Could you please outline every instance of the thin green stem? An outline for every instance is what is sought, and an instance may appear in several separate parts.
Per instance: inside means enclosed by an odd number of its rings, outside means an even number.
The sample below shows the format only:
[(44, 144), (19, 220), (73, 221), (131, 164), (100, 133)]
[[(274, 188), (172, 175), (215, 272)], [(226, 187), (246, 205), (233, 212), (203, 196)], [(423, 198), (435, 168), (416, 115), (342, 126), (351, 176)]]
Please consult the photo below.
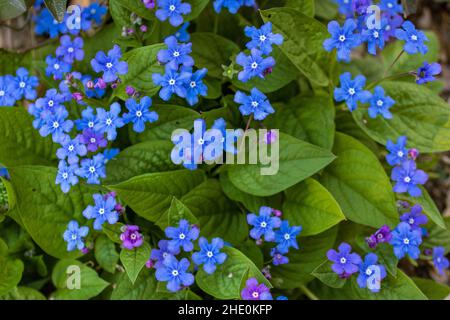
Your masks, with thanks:
[(398, 61), (404, 53), (406, 51), (402, 50), (395, 59), (389, 67), (390, 68), (387, 68), (384, 74), (384, 77), (386, 77), (388, 73), (392, 68)]
[(367, 89), (371, 89), (373, 88), (380, 83), (384, 81), (391, 80), (393, 80), (408, 76), (412, 76), (413, 75), (409, 72), (407, 72), (405, 73), (397, 74), (386, 77), (383, 78), (372, 83), (367, 86)]
[(305, 286), (300, 286), (299, 289), (311, 300), (320, 300), (316, 295)]

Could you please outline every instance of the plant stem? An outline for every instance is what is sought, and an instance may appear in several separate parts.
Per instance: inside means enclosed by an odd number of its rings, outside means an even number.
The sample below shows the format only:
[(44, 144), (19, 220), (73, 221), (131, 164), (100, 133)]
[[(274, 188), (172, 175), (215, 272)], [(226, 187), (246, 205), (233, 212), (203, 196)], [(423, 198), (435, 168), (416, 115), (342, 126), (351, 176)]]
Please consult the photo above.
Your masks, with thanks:
[(413, 75), (409, 72), (407, 72), (405, 73), (397, 74), (386, 77), (383, 78), (372, 83), (367, 86), (367, 89), (371, 89), (375, 87), (378, 84), (384, 81), (388, 80), (392, 80)]
[(302, 292), (311, 300), (321, 300), (318, 297), (305, 286), (301, 286), (299, 287)]
[(385, 70), (384, 76), (384, 78), (387, 74), (392, 68), (400, 58), (403, 54), (406, 51), (402, 50), (395, 59), (386, 71)]

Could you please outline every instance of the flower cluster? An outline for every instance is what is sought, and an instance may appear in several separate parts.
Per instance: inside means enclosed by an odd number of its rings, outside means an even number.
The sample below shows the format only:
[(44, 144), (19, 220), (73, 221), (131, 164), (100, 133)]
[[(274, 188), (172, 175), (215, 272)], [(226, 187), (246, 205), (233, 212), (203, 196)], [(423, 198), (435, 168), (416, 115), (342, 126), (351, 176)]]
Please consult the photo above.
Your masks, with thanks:
[(418, 169), (415, 161), (418, 155), (418, 151), (415, 149), (406, 150), (407, 139), (404, 135), (398, 138), (397, 143), (387, 140), (387, 148), (389, 153), (386, 157), (388, 164), (394, 167), (391, 174), (391, 179), (396, 182), (393, 189), (397, 193), (403, 193), (408, 192), (411, 197), (418, 197), (422, 195), (422, 191), (418, 185), (424, 185), (428, 179), (428, 175), (423, 171)]
[(371, 55), (376, 55), (378, 48), (382, 50), (385, 46), (386, 42), (390, 40), (394, 37), (405, 42), (403, 49), (410, 54), (414, 54), (419, 52), (423, 54), (427, 53), (428, 49), (424, 42), (428, 41), (426, 35), (421, 31), (416, 29), (412, 22), (408, 21), (404, 21), (401, 15), (402, 11), (402, 7), (397, 0), (391, 0), (381, 1), (379, 5), (381, 10), (381, 21), (373, 21), (373, 13), (367, 10), (372, 3), (372, 0), (345, 1), (338, 0), (339, 8), (339, 12), (345, 15), (347, 19), (341, 27), (337, 21), (331, 21), (328, 25), (328, 30), (332, 37), (324, 41), (323, 46), (327, 51), (337, 50), (337, 57), (338, 61), (350, 62), (351, 58), (351, 51), (362, 44), (366, 43), (368, 51)]
[(252, 6), (256, 6), (256, 4), (255, 0), (215, 0), (213, 4), (214, 8), (214, 9), (217, 13), (221, 13), (222, 8), (227, 8), (230, 13), (235, 14), (236, 14), (239, 9), (243, 6), (252, 7)]
[(147, 25), (143, 23), (142, 18), (137, 15), (136, 13), (132, 12), (130, 15), (130, 24), (122, 26), (122, 32), (121, 34), (123, 38), (131, 38), (133, 37), (139, 41), (148, 31), (148, 29), (149, 29)]
[(166, 101), (170, 100), (173, 94), (185, 99), (192, 106), (199, 102), (199, 96), (207, 96), (208, 87), (202, 82), (208, 70), (204, 68), (193, 72), (194, 60), (189, 54), (192, 52), (192, 43), (178, 43), (177, 37), (173, 36), (169, 36), (164, 41), (168, 49), (161, 49), (157, 56), (159, 62), (165, 64), (165, 74), (160, 74), (156, 73), (152, 75), (153, 82), (157, 85), (162, 87), (159, 93), (160, 98)]
[[(80, 9), (80, 16), (73, 19), (72, 14), (66, 13), (63, 21), (59, 22), (54, 18), (49, 10), (45, 7), (43, 7), (43, 3), (36, 6), (36, 9), (38, 13), (34, 18), (35, 26), (35, 33), (40, 36), (48, 36), (51, 38), (55, 38), (59, 35), (71, 33), (75, 35), (80, 33), (80, 31), (89, 31), (93, 26), (100, 26), (107, 11), (107, 7), (94, 2), (88, 6)], [(79, 27), (76, 25), (78, 21)], [(75, 23), (75, 25), (71, 25)]]
[(283, 221), (278, 217), (282, 216), (280, 211), (266, 206), (262, 206), (259, 211), (259, 215), (250, 212), (247, 216), (247, 223), (253, 227), (250, 231), (250, 237), (257, 241), (260, 245), (263, 241), (270, 242), (275, 242), (276, 246), (272, 248), (270, 254), (272, 257), (274, 265), (289, 264), (289, 259), (285, 256), (291, 247), (299, 249), (296, 238), (300, 233), (303, 227), (299, 226), (290, 226), (288, 221)]
[[(151, 262), (147, 265), (153, 265), (156, 269), (155, 275), (157, 280), (163, 282), (167, 282), (167, 289), (173, 292), (179, 291), (183, 287), (188, 287), (194, 283), (194, 276), (189, 270), (191, 264), (188, 258), (183, 257), (179, 261), (176, 256), (182, 254), (182, 252), (189, 253), (193, 251), (194, 247), (194, 242), (199, 236), (199, 229), (196, 225), (191, 226), (187, 220), (183, 219), (179, 221), (178, 227), (166, 227), (165, 234), (169, 240), (160, 240), (158, 244), (158, 249), (152, 249), (150, 258)], [(200, 237), (198, 244), (201, 250), (193, 253), (191, 257), (195, 266), (203, 266), (203, 270), (209, 274), (214, 273), (218, 265), (223, 264), (228, 256), (220, 250), (225, 246), (223, 240), (219, 238), (213, 238), (210, 243), (205, 237)]]
[[(352, 276), (352, 274), (359, 273), (357, 280), (357, 283), (360, 288), (364, 288), (368, 287), (372, 292), (378, 292), (380, 289), (380, 281), (386, 277), (386, 271), (384, 265), (377, 264), (378, 257), (375, 253), (370, 253), (365, 256), (364, 260), (356, 253), (351, 253), (352, 247), (348, 244), (344, 242), (339, 245), (338, 251), (332, 249), (327, 252), (327, 258), (333, 263), (331, 267), (334, 272), (339, 275), (339, 277), (346, 279)], [(379, 277), (373, 277), (375, 272), (374, 267), (379, 268)], [(368, 286), (369, 281), (375, 285)]]

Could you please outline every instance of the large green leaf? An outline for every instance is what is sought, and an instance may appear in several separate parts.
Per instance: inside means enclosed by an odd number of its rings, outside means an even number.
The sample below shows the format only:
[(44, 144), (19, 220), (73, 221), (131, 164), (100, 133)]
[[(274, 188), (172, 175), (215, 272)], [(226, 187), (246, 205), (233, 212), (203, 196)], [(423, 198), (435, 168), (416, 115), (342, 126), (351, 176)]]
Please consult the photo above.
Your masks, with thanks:
[[(146, 8), (142, 1), (138, 0), (109, 0), (109, 6), (112, 6), (115, 13), (120, 12), (119, 7), (122, 7), (121, 12), (134, 12), (139, 16), (145, 18), (149, 20), (155, 20), (154, 11)], [(117, 15), (113, 15), (114, 21), (122, 22), (122, 20), (117, 20)], [(129, 21), (129, 15), (128, 17), (128, 23)], [(124, 14), (121, 15), (124, 17)]]
[(157, 53), (166, 46), (163, 44), (153, 44), (155, 45), (146, 46), (134, 49), (123, 54), (122, 60), (126, 61), (128, 64), (128, 73), (121, 76), (122, 82), (116, 90), (116, 96), (120, 97), (123, 101), (129, 98), (125, 91), (127, 86), (131, 86), (133, 87), (144, 96), (154, 96), (158, 91), (160, 87), (153, 83), (152, 76), (153, 73), (157, 73), (164, 74), (163, 66), (157, 62)]
[(408, 137), (408, 144), (412, 147), (417, 148), (422, 152), (437, 152), (450, 150), (450, 109), (448, 104), (435, 94), (425, 87), (416, 84), (399, 81), (381, 82), (381, 85), (387, 94), (395, 100), (395, 104), (390, 109), (393, 115), (393, 119), (385, 119), (381, 117), (374, 119), (368, 119), (366, 110), (359, 108), (353, 112), (353, 116), (360, 127), (374, 140), (384, 145), (386, 144), (388, 140), (396, 141), (398, 137), (403, 135)]
[(74, 186), (67, 195), (60, 190), (60, 186), (55, 184), (56, 173), (56, 169), (48, 167), (38, 166), (21, 166), (8, 169), (11, 176), (11, 192), (14, 192), (15, 201), (15, 205), (9, 214), (24, 227), (38, 245), (47, 253), (58, 258), (66, 258), (79, 256), (80, 252), (67, 252), (67, 245), (63, 239), (63, 234), (70, 220), (81, 217), (82, 212), (88, 204), (92, 202), (92, 194), (94, 189), (81, 185)]
[(308, 179), (285, 191), (285, 200), (283, 204), (283, 218), (289, 221), (291, 225), (298, 225), (302, 226), (302, 236), (306, 236), (318, 234), (330, 228), (346, 218), (341, 209), (336, 201), (327, 189), (314, 179)]
[(327, 52), (322, 48), (323, 41), (329, 37), (326, 27), (322, 23), (291, 8), (274, 8), (261, 11), (261, 15), (265, 23), (271, 21), (273, 25), (274, 32), (284, 35), (284, 42), (281, 46), (281, 49), (294, 64), (310, 81), (319, 86), (327, 86), (330, 82), (330, 71), (336, 63), (330, 58), (334, 55)]
[(110, 240), (107, 236), (101, 235), (95, 241), (95, 245), (94, 249), (95, 257), (100, 266), (105, 270), (110, 273), (114, 273), (119, 259), (119, 255), (116, 250), (114, 242)]
[(12, 19), (26, 12), (27, 8), (26, 4), (24, 0), (0, 0), (0, 20), (7, 20)]
[(234, 245), (241, 244), (248, 235), (248, 226), (246, 222), (246, 217), (245, 213), (241, 212), (235, 204), (227, 198), (221, 189), (219, 181), (214, 179), (209, 179), (191, 190), (191, 191), (180, 199), (192, 212), (199, 221), (201, 228), (200, 230), (202, 235), (208, 238), (216, 237), (220, 237)]
[(447, 285), (439, 283), (433, 280), (429, 279), (418, 278), (414, 277), (415, 278), (412, 278), (415, 283), (424, 294), (431, 300), (442, 300), (447, 299), (450, 295), (450, 287)]
[(55, 154), (58, 146), (52, 142), (51, 137), (44, 138), (40, 136), (38, 131), (33, 128), (32, 123), (32, 118), (25, 109), (19, 108), (14, 108), (4, 107), (0, 109), (0, 163), (6, 166), (14, 166), (28, 164), (36, 164), (49, 165), (53, 163), (56, 158)]
[(199, 224), (198, 220), (193, 214), (189, 208), (176, 198), (173, 198), (171, 204), (170, 208), (168, 210), (168, 225), (166, 226), (173, 226), (178, 224), (180, 220), (184, 219), (188, 220), (191, 224)]
[(40, 292), (35, 289), (27, 287), (22, 287), (20, 286), (13, 289), (7, 294), (0, 296), (0, 300), (21, 300), (19, 301), (28, 300), (46, 300), (46, 297)]
[(287, 0), (285, 6), (293, 8), (299, 11), (305, 15), (310, 17), (314, 17), (315, 13), (315, 7), (314, 0)]
[(262, 274), (252, 261), (237, 249), (230, 247), (224, 247), (222, 251), (227, 254), (227, 258), (222, 265), (218, 265), (216, 270), (213, 274), (209, 275), (201, 268), (196, 275), (196, 282), (202, 290), (218, 299), (241, 299), (241, 290), (245, 285), (246, 280), (253, 277), (257, 279), (259, 283), (264, 283), (270, 288), (272, 287), (270, 283)]
[(170, 141), (148, 141), (146, 142), (140, 143), (127, 148), (120, 152), (118, 156), (108, 162), (106, 167), (107, 173), (107, 178), (105, 179), (105, 183), (116, 183), (127, 180), (133, 177), (147, 173), (159, 172), (175, 170), (179, 167), (172, 162), (170, 156), (171, 151), (174, 146)]
[(276, 63), (271, 73), (267, 75), (262, 79), (258, 77), (252, 79), (245, 83), (238, 80), (237, 77), (234, 77), (232, 82), (236, 87), (240, 89), (249, 91), (255, 87), (264, 93), (268, 93), (276, 91), (281, 88), (288, 84), (292, 81), (298, 78), (299, 74), (298, 70), (295, 66), (278, 47), (274, 47), (271, 56), (275, 59)]
[(114, 289), (111, 295), (111, 300), (156, 300), (161, 299), (160, 294), (156, 290), (157, 286), (157, 282), (153, 273), (151, 273), (149, 269), (144, 268), (135, 282), (133, 284), (126, 273), (124, 273), (120, 276)]
[(307, 237), (301, 237), (297, 239), (300, 249), (296, 250), (292, 249), (287, 255), (289, 259), (289, 263), (287, 264), (276, 266), (271, 269), (272, 277), (272, 282), (276, 288), (289, 289), (297, 288), (304, 285), (313, 279), (314, 277), (312, 273), (326, 258), (326, 253), (334, 244), (337, 234), (337, 227), (335, 227), (315, 236)]
[(208, 68), (208, 75), (217, 78), (221, 79), (223, 72), (222, 65), (228, 65), (231, 57), (240, 51), (239, 47), (232, 41), (212, 33), (194, 33), (191, 35), (192, 49), (192, 55), (198, 68)]
[(390, 181), (382, 166), (374, 154), (362, 144), (353, 138), (341, 133), (337, 133), (333, 150), (338, 159), (325, 169), (323, 174), (320, 178), (320, 182), (330, 191), (339, 204), (347, 218), (358, 223), (378, 228), (384, 224), (394, 226), (398, 221), (398, 217), (395, 200)]
[(320, 299), (339, 300), (427, 300), (427, 298), (420, 290), (411, 279), (400, 270), (397, 271), (398, 276), (395, 278), (389, 275), (381, 281), (381, 288), (380, 292), (376, 293), (371, 292), (368, 288), (362, 289), (358, 287), (355, 276), (347, 280), (344, 286), (338, 289), (325, 286), (315, 281), (311, 289)]
[(276, 111), (272, 116), (266, 118), (264, 122), (268, 128), (278, 128), (282, 131), (294, 137), (316, 145), (326, 149), (331, 149), (334, 141), (335, 125), (334, 121), (335, 109), (330, 96), (321, 96), (307, 97), (299, 96), (292, 99), (287, 103), (277, 103), (273, 105)]
[[(96, 271), (76, 260), (60, 260), (54, 267), (52, 275), (52, 281), (57, 290), (52, 293), (52, 298), (56, 300), (86, 300), (94, 297), (98, 295), (109, 285), (106, 281), (99, 277)], [(74, 285), (78, 284), (75, 278), (79, 275), (80, 285), (79, 289)]]
[(177, 129), (183, 129), (190, 130), (193, 128), (194, 120), (200, 118), (200, 114), (191, 109), (173, 105), (155, 105), (151, 107), (153, 111), (157, 112), (159, 117), (157, 121), (149, 125), (149, 127), (142, 133), (136, 133), (130, 129), (130, 140), (134, 143), (152, 140), (170, 140), (173, 131)]
[[(272, 175), (261, 175), (263, 169), (267, 170), (268, 165), (256, 164), (244, 164), (226, 165), (231, 182), (238, 188), (253, 195), (260, 196), (269, 196), (284, 190), (309, 177), (316, 173), (335, 159), (334, 155), (329, 151), (313, 145), (280, 132), (279, 139), (279, 157), (274, 156), (271, 165), (275, 168), (278, 159), (279, 169), (277, 173)], [(257, 147), (261, 148), (261, 143), (257, 145), (251, 145), (250, 148), (254, 151)], [(271, 154), (276, 156), (275, 151), (272, 144), (271, 150)]]
[(120, 259), (132, 283), (135, 282), (140, 272), (148, 260), (149, 260), (150, 256), (151, 249), (148, 243), (144, 242), (141, 246), (132, 250), (127, 249), (123, 248), (120, 253)]
[(191, 190), (200, 184), (205, 180), (205, 175), (202, 171), (198, 171), (178, 170), (180, 171), (160, 172), (147, 174), (135, 177), (121, 183), (109, 187), (111, 190), (116, 191), (120, 198), (138, 214), (147, 219), (154, 222), (158, 220), (161, 216), (170, 206), (173, 197), (180, 199)]

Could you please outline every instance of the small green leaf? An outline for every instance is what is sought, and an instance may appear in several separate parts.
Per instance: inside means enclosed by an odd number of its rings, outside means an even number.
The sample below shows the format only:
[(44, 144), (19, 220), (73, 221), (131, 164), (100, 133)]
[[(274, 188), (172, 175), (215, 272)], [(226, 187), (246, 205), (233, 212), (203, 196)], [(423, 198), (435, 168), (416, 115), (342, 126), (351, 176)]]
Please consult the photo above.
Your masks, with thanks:
[(12, 289), (8, 294), (0, 296), (0, 300), (22, 300), (20, 301), (27, 300), (46, 300), (46, 297), (40, 292), (35, 289), (27, 287), (23, 287), (19, 286), (19, 287)]
[(333, 272), (331, 268), (332, 264), (330, 261), (326, 260), (320, 265), (312, 272), (312, 275), (318, 279), (324, 284), (330, 287), (335, 288), (342, 288), (345, 284), (347, 279), (343, 279), (338, 276), (335, 272)]
[(436, 282), (435, 280), (413, 277), (412, 279), (422, 292), (431, 300), (447, 300), (450, 295), (450, 287), (447, 285)]
[(116, 250), (115, 245), (107, 236), (102, 235), (97, 238), (95, 242), (95, 257), (100, 266), (108, 272), (114, 273), (119, 259), (119, 255)]
[(140, 247), (130, 250), (123, 248), (120, 253), (120, 259), (132, 283), (135, 282), (140, 272), (148, 260), (149, 260), (150, 256), (151, 249), (148, 243), (144, 242)]
[(14, 259), (3, 256), (0, 256), (0, 295), (5, 295), (17, 285), (20, 281), (22, 277), (22, 274), (24, 270), (24, 265), (22, 261), (18, 259)]
[(55, 19), (59, 22), (63, 22), (64, 18), (66, 12), (67, 0), (44, 0), (44, 2), (47, 7), (50, 11)]
[(193, 214), (188, 207), (187, 207), (180, 201), (174, 197), (172, 200), (170, 208), (168, 210), (168, 219), (169, 223), (168, 225), (172, 226), (177, 225), (180, 220), (183, 219), (189, 220), (190, 224), (198, 224), (198, 220), (197, 219)]

